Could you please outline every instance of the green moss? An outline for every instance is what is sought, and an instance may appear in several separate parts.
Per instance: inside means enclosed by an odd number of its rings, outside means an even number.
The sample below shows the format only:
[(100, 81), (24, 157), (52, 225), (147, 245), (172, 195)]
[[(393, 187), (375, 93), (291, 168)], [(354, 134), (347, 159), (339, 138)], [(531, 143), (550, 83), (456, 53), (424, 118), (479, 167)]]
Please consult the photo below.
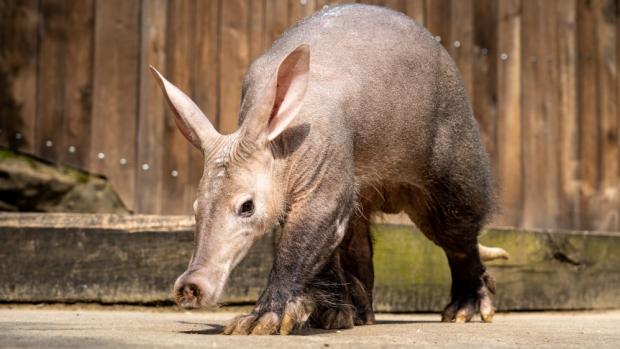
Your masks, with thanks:
[(77, 170), (68, 168), (66, 168), (63, 173), (73, 178), (77, 183), (81, 183), (81, 184), (89, 182), (91, 176), (89, 174), (82, 171)]
[(10, 150), (6, 149), (0, 149), (0, 161), (6, 160), (9, 159), (18, 158), (21, 156), (16, 153)]
[(449, 284), (450, 276), (446, 258), (442, 250), (425, 237), (421, 232), (408, 226), (374, 225), (372, 231), (374, 254), (373, 260), (377, 285), (397, 285), (408, 286), (424, 284)]
[(39, 164), (32, 158), (14, 151), (6, 149), (0, 149), (0, 161), (19, 161), (27, 163), (31, 168), (35, 169), (39, 168)]

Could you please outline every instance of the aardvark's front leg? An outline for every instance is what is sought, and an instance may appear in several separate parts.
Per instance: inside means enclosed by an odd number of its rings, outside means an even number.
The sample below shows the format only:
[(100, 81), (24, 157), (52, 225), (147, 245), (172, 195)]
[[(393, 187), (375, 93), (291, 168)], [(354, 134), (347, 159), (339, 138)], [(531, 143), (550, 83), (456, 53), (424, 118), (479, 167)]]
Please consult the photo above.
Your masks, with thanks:
[(234, 318), (225, 328), (224, 334), (288, 334), (295, 328), (304, 324), (314, 309), (314, 302), (303, 293), (307, 284), (321, 269), (331, 256), (343, 237), (350, 213), (352, 195), (341, 193), (337, 195), (330, 193), (331, 198), (326, 195), (310, 195), (311, 199), (293, 205), (283, 229), (278, 245), (274, 263), (269, 277), (268, 284), (251, 313)]

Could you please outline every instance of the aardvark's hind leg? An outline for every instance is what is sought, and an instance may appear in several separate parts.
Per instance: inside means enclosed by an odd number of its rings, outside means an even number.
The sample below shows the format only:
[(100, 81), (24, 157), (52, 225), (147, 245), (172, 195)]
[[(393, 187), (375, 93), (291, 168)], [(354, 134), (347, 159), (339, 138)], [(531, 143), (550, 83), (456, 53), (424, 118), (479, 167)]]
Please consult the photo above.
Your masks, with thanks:
[(451, 297), (451, 301), (446, 307), (442, 313), (442, 321), (447, 322), (466, 322), (471, 320), (475, 313), (479, 311), (483, 322), (491, 322), (496, 309), (492, 306), (491, 294), (495, 292), (495, 284), (494, 280), (487, 272), (480, 258), (478, 246), (475, 244), (458, 252), (446, 250), (452, 278)]
[(495, 291), (495, 282), (484, 266), (482, 259), (487, 260), (502, 258), (508, 258), (508, 254), (502, 249), (483, 246), (479, 244), (477, 237), (488, 212), (487, 208), (468, 205), (466, 200), (457, 200), (462, 195), (449, 195), (455, 193), (444, 188), (440, 191), (435, 191), (435, 200), (419, 200), (425, 195), (416, 195), (410, 206), (406, 210), (410, 217), (428, 238), (444, 249), (449, 263), (452, 278), (451, 295), (451, 300), (442, 313), (442, 322), (469, 322), (478, 311), (484, 322), (491, 322), (495, 311), (492, 303), (491, 296)]

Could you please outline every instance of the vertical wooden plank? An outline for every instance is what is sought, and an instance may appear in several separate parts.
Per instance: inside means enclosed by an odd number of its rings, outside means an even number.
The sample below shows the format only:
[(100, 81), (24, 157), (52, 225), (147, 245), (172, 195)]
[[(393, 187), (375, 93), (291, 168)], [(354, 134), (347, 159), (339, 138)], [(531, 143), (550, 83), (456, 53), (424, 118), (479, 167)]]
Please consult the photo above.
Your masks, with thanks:
[(406, 4), (405, 0), (384, 0), (378, 5), (383, 6), (392, 9), (396, 11), (403, 12), (403, 14), (406, 10)]
[(538, 36), (542, 30), (540, 22), (543, 21), (540, 17), (541, 5), (538, 0), (522, 0), (523, 32), (522, 36), (523, 50), (522, 56), (523, 64), (523, 102), (522, 106), (523, 114), (523, 152), (524, 190), (523, 223), (525, 227), (541, 227), (545, 224), (540, 215), (545, 213), (544, 201), (545, 197), (541, 190), (544, 186), (544, 170), (545, 166), (544, 157), (544, 131), (543, 116), (539, 114), (539, 101), (538, 94), (544, 93), (539, 83), (539, 73), (538, 62), (540, 58), (538, 48), (540, 39)]
[[(559, 225), (559, 146), (559, 115), (558, 111), (559, 95), (557, 61), (557, 17), (555, 9), (556, 3), (539, 0), (523, 0), (524, 31), (523, 36), (524, 49), (523, 53), (524, 61), (523, 85), (524, 89), (523, 109), (524, 113), (524, 223), (525, 227), (549, 228)], [(541, 81), (540, 76), (546, 77)]]
[(496, 130), (497, 108), (496, 102), (497, 84), (497, 1), (493, 0), (479, 0), (474, 3), (474, 15), (475, 19), (474, 28), (474, 79), (476, 83), (472, 94), (474, 114), (480, 124), (483, 142), (491, 157), (495, 169), (497, 168), (495, 151), (496, 141)]
[[(289, 10), (288, 5), (285, 1), (272, 1), (266, 0), (265, 21), (265, 44), (268, 49), (272, 44), (288, 27)], [(317, 2), (317, 10), (323, 7)]]
[(474, 31), (474, 4), (473, 0), (450, 0), (450, 23), (448, 36), (444, 44), (457, 65), (461, 74), (468, 96), (471, 98), (474, 94), (473, 63), (474, 47), (473, 37)]
[(618, 28), (619, 4), (617, 0), (594, 0), (593, 4), (596, 21), (596, 30), (598, 41), (597, 51), (599, 84), (599, 100), (601, 148), (601, 183), (597, 200), (595, 229), (605, 231), (617, 230), (620, 225), (620, 188), (619, 183), (620, 173), (619, 169), (620, 153), (620, 147), (618, 143), (619, 114), (618, 99), (619, 80), (618, 75), (618, 49), (619, 43)]
[(544, 217), (540, 217), (544, 223), (543, 228), (552, 228), (561, 226), (560, 197), (561, 178), (560, 117), (559, 98), (561, 89), (559, 77), (558, 39), (558, 13), (556, 9), (558, 1), (542, 1), (541, 22), (541, 31), (539, 35), (540, 68), (538, 76), (546, 76), (541, 85), (543, 89), (538, 96), (541, 110), (539, 116), (543, 118), (542, 141), (543, 148), (538, 148), (539, 153), (544, 151), (545, 172), (543, 173), (544, 185), (540, 190), (545, 192), (545, 208)]
[(578, 78), (579, 132), (580, 190), (580, 210), (581, 229), (591, 229), (595, 228), (596, 207), (593, 202), (599, 188), (600, 176), (600, 127), (598, 99), (599, 76), (596, 55), (598, 51), (595, 17), (591, 1), (587, 0), (578, 0), (577, 16), (578, 20), (578, 44), (579, 66)]
[(220, 20), (220, 3), (217, 1), (198, 1), (196, 5), (195, 35), (193, 42), (197, 50), (192, 67), (194, 71), (195, 79), (193, 89), (193, 95), (195, 100), (205, 113), (213, 125), (218, 128), (218, 102), (217, 98), (218, 90), (218, 70), (219, 48), (218, 44)]
[[(220, 77), (222, 82), (220, 86), (220, 132), (226, 134), (236, 131), (238, 124), (238, 117), (243, 77), (249, 63), (248, 25), (250, 16), (249, 11), (249, 4), (247, 0), (229, 0), (222, 2), (221, 15), (221, 26)], [(279, 17), (274, 19), (286, 26), (288, 25), (287, 2), (283, 1), (269, 2), (285, 7), (285, 12)]]
[[(165, 154), (161, 171), (162, 185), (162, 212), (166, 214), (184, 214), (189, 213), (193, 202), (191, 182), (191, 151), (192, 146), (177, 129), (172, 113), (167, 108), (164, 120), (164, 137), (163, 141)], [(167, 21), (166, 74), (169, 80), (192, 98), (192, 63), (194, 58), (195, 48), (193, 40), (193, 32), (195, 28), (195, 19), (196, 1), (171, 0), (169, 4)]]
[(69, 57), (65, 54), (70, 32), (70, 25), (66, 20), (70, 10), (70, 3), (61, 1), (42, 0), (40, 6), (41, 25), (40, 30), (40, 48), (38, 54), (39, 77), (37, 83), (37, 106), (36, 151), (38, 155), (50, 161), (55, 162), (60, 160), (61, 154), (65, 147), (64, 141), (65, 107), (66, 96), (65, 79), (70, 78), (70, 67), (64, 63)]
[(427, 28), (438, 41), (444, 43), (449, 35), (450, 31), (450, 23), (445, 19), (450, 17), (450, 0), (427, 0), (425, 7), (426, 12), (425, 15), (425, 22)]
[(406, 10), (405, 8), (405, 13), (410, 17), (414, 19), (417, 23), (424, 26), (425, 24), (425, 0), (407, 0), (405, 4)]
[[(293, 25), (298, 22), (304, 18), (309, 16), (318, 10), (316, 0), (289, 0), (289, 25)], [(258, 3), (262, 2), (264, 6), (264, 0), (262, 1), (257, 1)], [(254, 8), (253, 4), (250, 5)]]
[[(67, 24), (71, 26), (67, 32), (68, 40), (65, 47), (66, 55), (64, 63), (66, 67), (64, 81), (65, 97), (64, 106), (64, 148), (60, 150), (60, 161), (79, 168), (87, 168), (90, 154), (90, 141), (93, 77), (93, 47), (94, 11), (93, 1), (87, 0), (74, 2), (70, 2), (66, 18)], [(39, 68), (43, 67), (40, 61)]]
[(36, 62), (38, 45), (37, 41), (39, 0), (8, 0), (0, 4), (0, 142), (0, 146), (8, 147), (26, 152), (33, 153), (35, 149), (36, 87), (36, 74), (37, 66)]
[[(250, 62), (254, 60), (262, 54), (271, 43), (267, 43), (265, 40), (266, 16), (266, 0), (260, 0), (256, 1), (250, 1), (250, 23), (248, 35), (249, 45), (249, 56)], [(305, 17), (307, 9), (311, 6), (311, 4), (301, 5), (299, 1), (291, 0), (291, 22), (295, 23), (298, 20)], [(293, 5), (294, 2), (297, 6)]]
[(82, 168), (86, 167), (89, 155), (91, 110), (93, 42), (93, 1), (69, 2), (65, 1), (43, 0), (41, 6), (40, 48), (38, 57), (39, 77), (37, 85), (37, 153), (45, 159), (65, 163)]
[[(618, 111), (618, 125), (616, 133), (616, 139), (618, 147), (620, 147), (620, 111)], [(620, 195), (620, 167), (617, 171), (619, 171), (617, 179), (617, 183), (618, 191), (616, 191), (616, 196)], [(618, 59), (616, 63), (616, 69), (620, 69), (620, 42), (618, 44), (618, 53), (617, 57)], [(617, 32), (618, 40), (620, 41), (620, 23), (617, 23)], [(620, 222), (617, 222), (617, 224), (613, 231), (620, 231)], [(618, 95), (617, 97), (620, 102), (620, 82), (619, 80), (618, 91)], [(615, 207), (620, 209), (620, 203)], [(620, 162), (620, 159), (616, 159), (619, 164)], [(615, 4), (620, 5), (619, 2)], [(620, 12), (618, 9), (616, 13)], [(618, 215), (620, 216), (620, 211)]]
[(579, 226), (579, 149), (577, 101), (577, 32), (576, 9), (577, 5), (575, 0), (566, 0), (557, 2), (559, 19), (558, 36), (557, 40), (559, 59), (557, 66), (559, 73), (558, 86), (560, 90), (559, 112), (562, 121), (560, 125), (560, 179), (561, 183), (560, 190), (560, 219), (561, 225), (557, 228), (574, 229)]
[[(82, 141), (75, 145), (67, 143), (83, 139), (88, 140), (88, 131), (80, 139), (79, 131), (69, 127), (89, 120), (92, 61), (92, 2), (86, 1), (75, 3), (64, 1), (43, 0), (40, 5), (41, 17), (40, 40), (38, 60), (39, 78), (37, 82), (37, 154), (48, 160), (62, 163), (70, 145), (75, 152), (67, 154), (72, 162), (77, 162), (77, 155), (84, 155), (84, 150), (88, 151), (88, 146), (82, 147)], [(71, 117), (78, 120), (70, 121)], [(79, 40), (84, 40), (83, 46)]]
[[(193, 44), (197, 50), (192, 68), (195, 78), (193, 84), (193, 97), (196, 102), (202, 109), (214, 126), (218, 127), (218, 50), (218, 39), (220, 24), (220, 1), (198, 1), (195, 10), (196, 19), (195, 36)], [(192, 198), (196, 197), (198, 183), (203, 174), (204, 162), (202, 153), (197, 149), (192, 147), (190, 156), (191, 164), (190, 184), (192, 189), (191, 194)]]
[(52, 161), (59, 161), (59, 153), (64, 146), (61, 141), (64, 112), (64, 78), (68, 75), (67, 68), (65, 64), (64, 45), (66, 45), (68, 30), (65, 26), (65, 17), (67, 13), (67, 3), (49, 1), (41, 1), (40, 15), (41, 19), (40, 40), (37, 65), (39, 66), (37, 85), (37, 127), (35, 136), (37, 148), (36, 153), (45, 159)]
[(95, 45), (94, 68), (93, 109), (90, 164), (93, 171), (104, 174), (108, 177), (124, 203), (129, 209), (133, 210), (135, 174), (136, 125), (138, 100), (139, 42), (140, 28), (139, 1), (107, 0), (95, 2)]
[(494, 224), (508, 226), (520, 226), (522, 217), (523, 188), (522, 137), (521, 92), (521, 0), (505, 0), (498, 3), (498, 55), (497, 86), (497, 146), (496, 150), (498, 181), (500, 192), (500, 198), (501, 216), (494, 220)]
[(158, 214), (162, 213), (161, 208), (162, 198), (162, 165), (166, 150), (161, 146), (164, 133), (164, 122), (166, 107), (161, 90), (149, 70), (149, 65), (153, 65), (156, 69), (164, 70), (166, 66), (166, 50), (167, 0), (141, 0), (140, 75), (139, 106), (137, 128), (137, 160), (135, 168), (136, 187), (135, 196), (135, 213)]

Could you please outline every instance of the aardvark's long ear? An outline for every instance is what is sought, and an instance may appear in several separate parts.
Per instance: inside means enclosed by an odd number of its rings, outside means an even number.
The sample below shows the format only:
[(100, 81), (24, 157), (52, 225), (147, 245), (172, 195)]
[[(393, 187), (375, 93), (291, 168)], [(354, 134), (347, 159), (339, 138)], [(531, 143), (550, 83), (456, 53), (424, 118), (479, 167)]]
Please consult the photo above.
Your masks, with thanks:
[(280, 63), (271, 78), (262, 97), (258, 101), (261, 105), (256, 108), (256, 112), (251, 117), (247, 126), (249, 133), (257, 137), (265, 137), (269, 142), (282, 133), (299, 112), (307, 89), (309, 77), (310, 50), (308, 44), (302, 44), (287, 55)]
[(152, 66), (150, 66), (151, 71), (157, 80), (175, 117), (175, 123), (184, 136), (198, 149), (204, 150), (205, 145), (220, 135), (214, 128), (208, 119), (195, 103), (186, 95), (182, 91), (167, 80)]

